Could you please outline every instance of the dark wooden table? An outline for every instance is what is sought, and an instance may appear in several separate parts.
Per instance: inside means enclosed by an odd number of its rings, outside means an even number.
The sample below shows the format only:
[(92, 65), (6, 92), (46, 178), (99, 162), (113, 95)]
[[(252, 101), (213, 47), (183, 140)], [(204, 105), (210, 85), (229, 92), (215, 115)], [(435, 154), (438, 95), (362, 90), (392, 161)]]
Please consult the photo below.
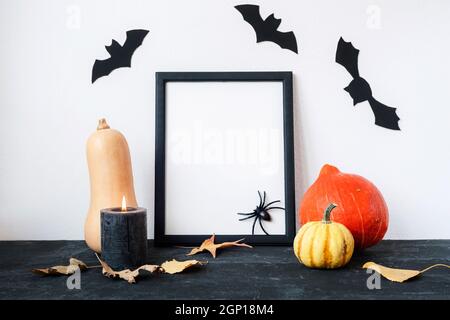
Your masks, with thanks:
[[(419, 241), (383, 241), (376, 246), (354, 256), (347, 267), (337, 270), (317, 270), (309, 269), (298, 263), (291, 247), (277, 247), (233, 248), (220, 251), (215, 260), (208, 254), (199, 254), (194, 258), (209, 261), (207, 266), (176, 275), (156, 274), (144, 277), (136, 284), (129, 284), (122, 280), (114, 280), (105, 278), (98, 267), (81, 273), (81, 289), (68, 290), (66, 284), (66, 277), (46, 277), (35, 275), (30, 272), (32, 268), (52, 266), (66, 263), (70, 257), (75, 257), (90, 265), (98, 265), (95, 255), (88, 249), (83, 241), (0, 241), (0, 299), (450, 299), (450, 269), (434, 269), (424, 274), (420, 278), (404, 283), (394, 283), (382, 278), (381, 289), (368, 290), (366, 283), (370, 275), (361, 267), (364, 262), (372, 261), (391, 267), (420, 269), (436, 263), (450, 264), (450, 240), (421, 240)], [(154, 248), (150, 242), (149, 253), (149, 262), (156, 264), (175, 258), (179, 260), (188, 259), (185, 254), (189, 249), (177, 248)]]

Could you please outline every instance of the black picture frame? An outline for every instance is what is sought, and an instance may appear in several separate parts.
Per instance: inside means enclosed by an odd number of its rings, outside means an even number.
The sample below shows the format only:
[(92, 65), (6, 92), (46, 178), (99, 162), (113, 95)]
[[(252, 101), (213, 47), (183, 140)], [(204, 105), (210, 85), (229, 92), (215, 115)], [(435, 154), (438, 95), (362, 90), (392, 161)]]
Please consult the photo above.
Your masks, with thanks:
[(166, 184), (165, 176), (166, 164), (166, 102), (166, 83), (170, 81), (189, 82), (258, 81), (282, 81), (283, 93), (283, 126), (284, 152), (285, 224), (285, 235), (224, 235), (216, 234), (216, 242), (231, 241), (244, 238), (246, 243), (254, 245), (292, 245), (296, 229), (294, 152), (293, 109), (293, 73), (288, 71), (271, 71), (267, 72), (155, 72), (156, 84), (155, 145), (155, 205), (154, 209), (155, 215), (154, 234), (155, 238), (154, 242), (156, 246), (181, 245), (197, 246), (212, 234), (198, 235), (165, 235), (165, 206)]

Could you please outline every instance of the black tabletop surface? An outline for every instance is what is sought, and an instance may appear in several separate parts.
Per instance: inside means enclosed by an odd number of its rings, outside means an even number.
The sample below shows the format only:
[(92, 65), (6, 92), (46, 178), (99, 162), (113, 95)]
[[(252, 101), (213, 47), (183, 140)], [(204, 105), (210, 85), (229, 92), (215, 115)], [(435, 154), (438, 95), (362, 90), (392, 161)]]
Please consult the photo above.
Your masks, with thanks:
[[(0, 299), (366, 299), (450, 299), (450, 269), (436, 268), (411, 281), (404, 283), (395, 283), (382, 278), (379, 289), (369, 289), (367, 285), (369, 274), (361, 266), (369, 260), (386, 266), (419, 270), (436, 263), (450, 264), (450, 240), (435, 240), (391, 241), (387, 240), (360, 253), (355, 253), (350, 263), (344, 268), (336, 270), (319, 270), (309, 269), (298, 263), (291, 247), (280, 247), (230, 248), (219, 251), (216, 260), (207, 253), (197, 254), (194, 259), (209, 261), (206, 266), (175, 275), (163, 274), (154, 274), (143, 277), (135, 284), (129, 284), (122, 280), (109, 279), (103, 276), (100, 268), (93, 268), (81, 273), (81, 289), (68, 290), (65, 277), (48, 277), (32, 274), (30, 269), (65, 264), (70, 257), (75, 257), (90, 265), (98, 265), (96, 258), (83, 241), (0, 241)], [(184, 255), (190, 250), (185, 248), (155, 248), (150, 240), (148, 263), (159, 264), (170, 259), (184, 260), (192, 258)]]

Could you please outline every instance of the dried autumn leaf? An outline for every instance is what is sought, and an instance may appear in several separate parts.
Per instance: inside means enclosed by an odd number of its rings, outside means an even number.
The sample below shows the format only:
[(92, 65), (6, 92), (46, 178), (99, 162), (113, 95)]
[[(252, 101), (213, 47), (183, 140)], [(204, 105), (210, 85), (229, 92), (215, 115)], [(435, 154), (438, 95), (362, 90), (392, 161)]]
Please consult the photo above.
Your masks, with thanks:
[(140, 271), (146, 271), (151, 273), (159, 271), (160, 267), (156, 265), (144, 265), (134, 270), (127, 269), (120, 271), (115, 271), (105, 262), (96, 255), (102, 267), (102, 274), (110, 278), (119, 278), (125, 280), (129, 283), (136, 283), (136, 278), (140, 275)]
[(440, 264), (436, 264), (429, 267), (420, 271), (416, 270), (403, 269), (399, 269), (391, 268), (380, 265), (373, 262), (368, 262), (363, 265), (363, 268), (371, 269), (379, 273), (383, 276), (389, 280), (402, 283), (403, 282), (416, 277), (425, 272), (435, 267), (445, 267), (450, 268), (450, 265)]
[(240, 242), (245, 239), (241, 239), (231, 242), (225, 242), (218, 244), (214, 243), (215, 239), (215, 235), (214, 234), (208, 239), (204, 240), (200, 247), (193, 248), (187, 255), (189, 256), (202, 252), (206, 250), (210, 252), (215, 259), (216, 255), (216, 250), (219, 249), (236, 246), (239, 247), (246, 247), (251, 248), (253, 247), (249, 245), (244, 243), (240, 243)]
[(195, 266), (200, 266), (205, 264), (208, 262), (206, 262), (195, 260), (178, 261), (174, 259), (173, 260), (164, 262), (161, 266), (161, 267), (165, 273), (174, 274), (179, 273), (190, 267)]
[(80, 271), (86, 270), (88, 268), (86, 264), (83, 262), (79, 260), (74, 258), (70, 258), (69, 263), (69, 265), (65, 266), (60, 266), (62, 265), (46, 268), (32, 269), (32, 272), (36, 274), (43, 275), (71, 275), (76, 272), (77, 269), (80, 269)]

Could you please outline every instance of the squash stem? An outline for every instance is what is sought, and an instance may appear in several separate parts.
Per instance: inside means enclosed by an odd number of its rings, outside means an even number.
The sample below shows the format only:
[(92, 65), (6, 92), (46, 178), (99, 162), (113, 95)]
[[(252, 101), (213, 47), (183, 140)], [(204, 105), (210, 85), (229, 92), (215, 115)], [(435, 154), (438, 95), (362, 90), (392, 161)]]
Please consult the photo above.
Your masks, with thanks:
[(110, 128), (107, 122), (106, 123), (106, 119), (103, 118), (98, 121), (98, 123), (97, 130), (110, 129)]
[(330, 219), (330, 215), (332, 210), (338, 206), (332, 202), (331, 204), (329, 204), (324, 213), (324, 215), (322, 221), (322, 222), (326, 224), (330, 224), (332, 221)]

